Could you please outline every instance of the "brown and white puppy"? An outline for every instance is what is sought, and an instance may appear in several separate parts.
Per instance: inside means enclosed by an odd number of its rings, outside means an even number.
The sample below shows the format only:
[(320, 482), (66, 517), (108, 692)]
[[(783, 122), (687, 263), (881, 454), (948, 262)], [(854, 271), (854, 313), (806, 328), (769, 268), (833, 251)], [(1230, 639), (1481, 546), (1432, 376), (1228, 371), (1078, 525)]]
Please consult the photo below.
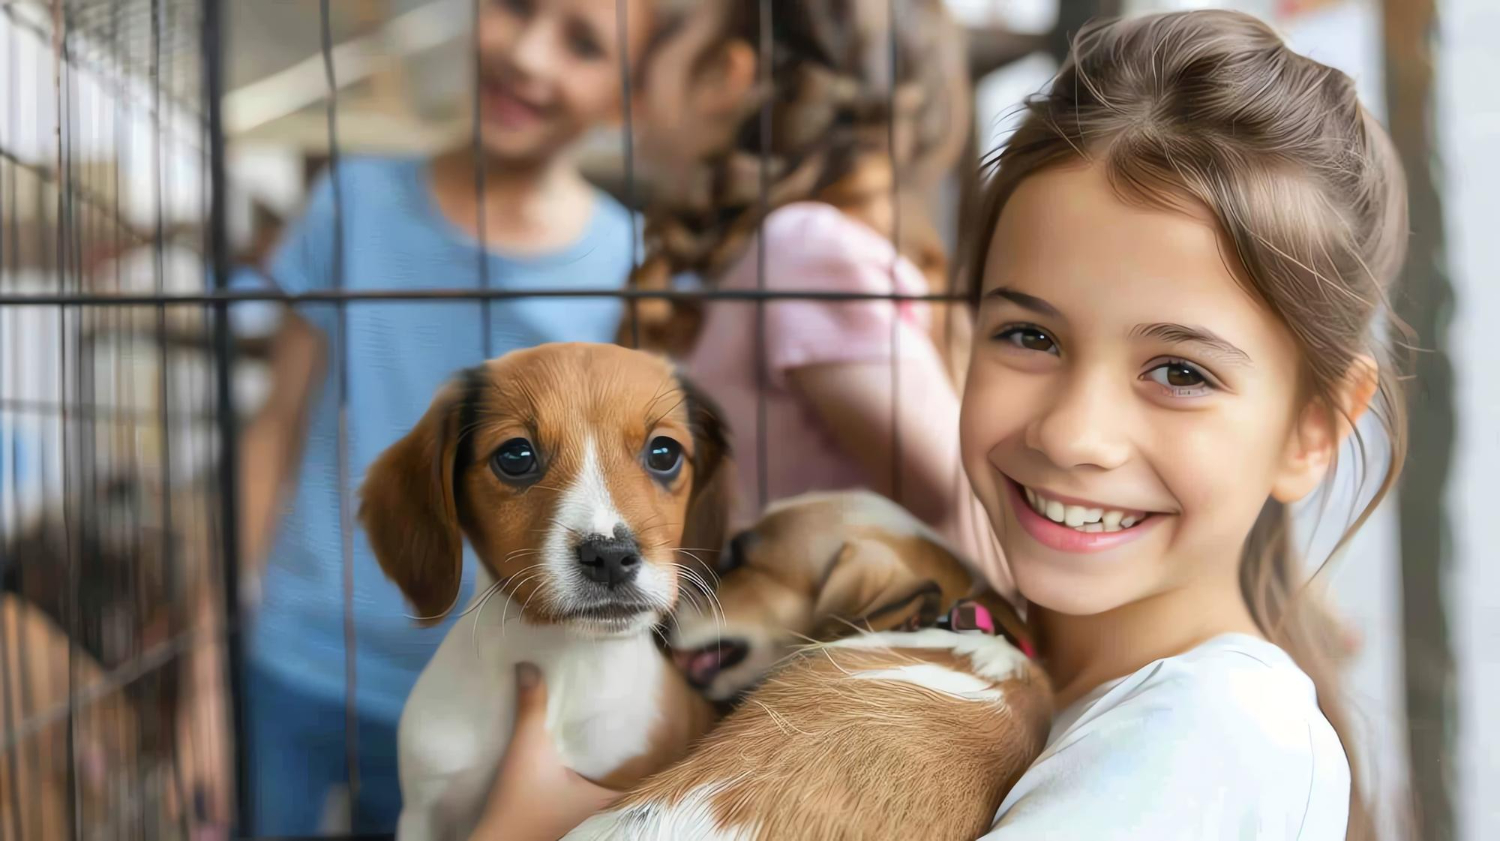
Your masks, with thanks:
[(653, 643), (653, 630), (674, 607), (686, 576), (677, 556), (683, 547), (720, 546), (728, 507), (727, 434), (714, 409), (662, 359), (613, 345), (555, 344), (510, 353), (465, 373), (440, 393), (416, 427), (377, 459), (364, 481), (360, 517), (378, 561), (428, 623), (448, 613), (459, 591), (464, 538), (480, 560), (477, 594), (413, 687), (398, 728), (398, 748), (403, 807), (397, 834), (402, 841), (467, 838), (479, 816), (512, 725), (515, 663), (536, 662), (549, 684), (548, 728), (569, 767), (614, 787), (625, 787), (681, 756), (712, 721), (711, 710)]
[[(571, 841), (689, 838), (717, 841), (935, 839), (967, 841), (986, 833), (1003, 798), (1044, 746), (1052, 711), (1050, 687), (1042, 670), (1001, 635), (927, 627), (914, 631), (883, 630), (927, 625), (964, 598), (978, 603), (1023, 646), (1028, 644), (1018, 617), (1003, 600), (978, 588), (957, 557), (901, 507), (871, 493), (837, 493), (795, 498), (772, 508), (761, 522), (734, 542), (733, 563), (718, 591), (724, 613), (721, 626), (708, 616), (684, 616), (677, 638), (694, 644), (685, 657), (701, 681), (726, 696), (753, 682), (804, 635), (843, 635), (842, 640), (806, 647), (775, 670), (688, 758), (646, 781), (610, 810), (590, 819), (567, 837)], [(723, 660), (717, 673), (699, 659), (713, 653), (715, 628), (736, 661)]]

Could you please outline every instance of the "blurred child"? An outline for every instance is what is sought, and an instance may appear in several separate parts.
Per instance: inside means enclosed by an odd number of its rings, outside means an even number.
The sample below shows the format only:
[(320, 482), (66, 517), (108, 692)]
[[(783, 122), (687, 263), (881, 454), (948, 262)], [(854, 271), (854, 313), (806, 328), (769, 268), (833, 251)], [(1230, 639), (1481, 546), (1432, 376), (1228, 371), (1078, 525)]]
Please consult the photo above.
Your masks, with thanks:
[[(245, 556), (260, 573), (261, 600), (247, 633), (247, 730), (254, 802), (250, 833), (267, 836), (311, 834), (346, 779), (359, 780), (347, 805), (354, 832), (392, 830), (400, 808), (395, 751), (396, 722), (408, 691), (448, 627), (418, 630), (398, 590), (385, 580), (360, 531), (350, 527), (356, 485), (370, 461), (414, 423), (443, 379), (484, 357), (548, 341), (610, 341), (622, 315), (615, 299), (349, 303), (341, 343), (337, 310), (332, 304), (304, 304), (278, 327), (270, 402), (243, 439)], [(479, 288), (561, 290), (622, 286), (629, 271), (634, 225), (630, 212), (584, 181), (567, 150), (587, 129), (621, 115), (621, 49), (639, 55), (651, 20), (645, 2), (627, 3), (629, 30), (621, 44), (615, 0), (501, 0), (483, 3), (479, 21), (478, 114), (481, 149), (464, 148), (430, 159), (344, 159), (315, 186), (303, 217), (291, 227), (269, 265), (269, 278), (288, 293), (345, 290)], [(274, 510), (284, 481), (295, 471), (295, 494), (283, 512)], [(349, 462), (340, 470), (341, 427)], [(351, 541), (352, 570), (344, 563), (346, 541)], [(484, 167), (482, 202), (476, 174)]]
[[(678, 275), (689, 274), (710, 289), (786, 293), (919, 296), (947, 291), (944, 259), (925, 217), (923, 196), (953, 163), (971, 128), (962, 39), (939, 0), (774, 0), (768, 4), (741, 2), (679, 4), (674, 35), (663, 40), (646, 63), (640, 110), (641, 150), (659, 197), (647, 220), (647, 259), (631, 280), (642, 288), (666, 288)], [(799, 299), (764, 304), (719, 300), (700, 307), (642, 302), (621, 336), (676, 351), (734, 422), (736, 456), (741, 468), (741, 521), (753, 518), (759, 503), (813, 490), (869, 487), (891, 496), (943, 531), (982, 563), (999, 587), (1005, 584), (991, 534), (957, 466), (958, 366), (937, 338), (948, 321), (923, 301)], [(763, 31), (762, 11), (769, 11), (770, 32)]]

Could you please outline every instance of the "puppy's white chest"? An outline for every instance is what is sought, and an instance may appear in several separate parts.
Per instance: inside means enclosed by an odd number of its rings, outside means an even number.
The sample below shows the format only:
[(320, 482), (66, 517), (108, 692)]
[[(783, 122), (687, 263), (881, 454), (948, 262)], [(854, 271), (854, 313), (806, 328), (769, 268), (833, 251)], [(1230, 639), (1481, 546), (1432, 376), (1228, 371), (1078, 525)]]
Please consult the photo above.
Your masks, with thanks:
[(488, 774), (503, 752), (513, 726), (514, 668), (521, 661), (533, 662), (543, 671), (548, 691), (547, 726), (568, 766), (587, 776), (602, 776), (646, 751), (657, 719), (666, 663), (649, 638), (583, 639), (555, 626), (532, 626), (513, 620), (501, 626), (488, 619), (476, 631), (468, 615), (451, 630), (408, 701), (402, 723), (402, 777), (445, 778), (477, 772)]
[(660, 693), (665, 663), (648, 638), (577, 643), (544, 667), (549, 689), (548, 727), (566, 764), (585, 776), (596, 777), (608, 774), (627, 761), (645, 753), (660, 715)]

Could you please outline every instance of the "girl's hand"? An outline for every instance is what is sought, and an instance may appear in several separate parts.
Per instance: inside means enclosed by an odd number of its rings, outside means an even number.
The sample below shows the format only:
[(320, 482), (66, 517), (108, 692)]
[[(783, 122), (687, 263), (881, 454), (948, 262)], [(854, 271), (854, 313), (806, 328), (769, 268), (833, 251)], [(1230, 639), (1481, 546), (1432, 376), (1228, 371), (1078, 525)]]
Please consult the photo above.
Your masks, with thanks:
[(595, 813), (608, 807), (620, 797), (620, 793), (603, 787), (583, 777), (565, 766), (546, 730), (547, 691), (540, 672), (533, 664), (523, 663), (518, 666), (516, 676), (517, 694), (514, 732), (500, 767), (483, 816), (472, 837), (472, 841), (555, 841)]

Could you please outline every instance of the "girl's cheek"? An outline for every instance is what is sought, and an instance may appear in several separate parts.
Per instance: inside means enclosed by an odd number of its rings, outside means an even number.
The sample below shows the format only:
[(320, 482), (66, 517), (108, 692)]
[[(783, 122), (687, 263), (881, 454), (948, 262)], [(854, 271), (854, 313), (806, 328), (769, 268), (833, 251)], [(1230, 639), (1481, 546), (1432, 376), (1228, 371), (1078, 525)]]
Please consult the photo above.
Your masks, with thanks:
[(972, 447), (974, 458), (982, 458), (984, 453), (1014, 432), (1017, 427), (1024, 423), (1025, 400), (1017, 393), (1018, 385), (1003, 367), (990, 360), (979, 359), (976, 353), (976, 363), (971, 369), (961, 407), (961, 425), (966, 455)]

